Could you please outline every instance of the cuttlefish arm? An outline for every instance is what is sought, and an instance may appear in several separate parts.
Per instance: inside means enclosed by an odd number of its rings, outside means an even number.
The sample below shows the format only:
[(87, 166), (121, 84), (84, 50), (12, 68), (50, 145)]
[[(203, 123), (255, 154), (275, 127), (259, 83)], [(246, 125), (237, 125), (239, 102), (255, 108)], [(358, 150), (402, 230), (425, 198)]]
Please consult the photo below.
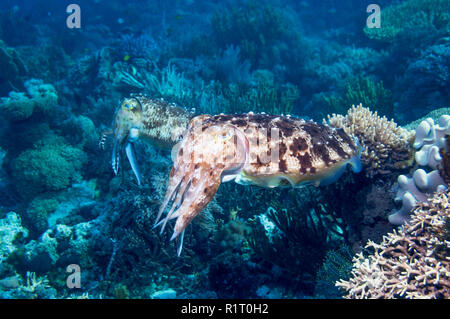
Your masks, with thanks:
[(138, 99), (134, 98), (124, 99), (121, 105), (115, 113), (113, 127), (114, 141), (113, 145), (111, 163), (113, 171), (117, 176), (120, 166), (120, 155), (124, 150), (131, 167), (136, 177), (139, 187), (142, 181), (136, 159), (134, 147), (134, 142), (138, 140), (140, 132), (142, 113), (142, 107)]
[(194, 116), (193, 112), (176, 106), (175, 104), (168, 103), (161, 99), (153, 99), (142, 94), (132, 94), (130, 98), (124, 99), (114, 116), (113, 130), (114, 140), (111, 162), (114, 173), (118, 175), (120, 164), (120, 155), (125, 151), (128, 160), (139, 185), (141, 185), (142, 180), (136, 160), (136, 153), (134, 150), (134, 144), (139, 138), (159, 148), (169, 149), (180, 140), (190, 120)]
[[(244, 166), (248, 158), (249, 144), (244, 134), (238, 129), (229, 125), (222, 126), (218, 125), (203, 131), (197, 127), (191, 127), (181, 144), (175, 159), (169, 178), (169, 185), (155, 223), (155, 227), (162, 225), (161, 232), (163, 231), (168, 221), (172, 219), (176, 219), (174, 230), (171, 240), (176, 239), (181, 233), (177, 254), (181, 253), (183, 237), (185, 229), (190, 223), (207, 205), (214, 198), (223, 178), (236, 176)], [(164, 219), (158, 221), (170, 201), (173, 201), (171, 208)], [(233, 178), (225, 178), (230, 180)]]
[(138, 185), (141, 186), (141, 177), (138, 165), (137, 164), (135, 153), (134, 143), (129, 141), (125, 147), (125, 151), (129, 162), (133, 172), (134, 173), (137, 180)]

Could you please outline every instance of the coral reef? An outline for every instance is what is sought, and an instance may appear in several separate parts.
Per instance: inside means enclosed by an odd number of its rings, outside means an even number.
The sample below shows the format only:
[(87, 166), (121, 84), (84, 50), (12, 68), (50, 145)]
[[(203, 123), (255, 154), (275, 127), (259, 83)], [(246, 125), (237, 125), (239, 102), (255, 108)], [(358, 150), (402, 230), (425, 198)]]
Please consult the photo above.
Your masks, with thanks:
[(409, 214), (419, 201), (423, 202), (433, 193), (437, 191), (443, 191), (447, 186), (443, 178), (445, 175), (445, 171), (443, 177), (438, 169), (445, 167), (445, 162), (443, 166), (443, 158), (440, 153), (445, 149), (445, 143), (446, 137), (450, 132), (450, 115), (442, 115), (439, 119), (439, 123), (435, 125), (432, 118), (428, 118), (420, 123), (415, 130), (415, 140), (413, 145), (417, 150), (415, 154), (415, 161), (419, 166), (433, 170), (428, 173), (422, 168), (416, 169), (410, 178), (404, 175), (398, 176), (398, 190), (394, 201), (403, 203), (400, 209), (389, 216), (389, 221), (397, 226), (408, 220)]
[[(446, 191), (450, 177), (450, 137), (447, 119), (440, 121), (441, 115), (449, 115), (449, 100), (450, 33), (448, 0), (389, 0), (379, 3), (382, 10), (382, 28), (363, 28), (366, 8), (364, 1), (193, 0), (171, 1), (82, 1), (82, 30), (66, 28), (60, 14), (64, 12), (64, 4), (43, 0), (1, 2), (0, 15), (0, 298), (339, 298), (349, 293), (332, 285), (339, 278), (351, 283), (351, 256), (362, 251), (370, 262), (360, 262), (383, 272), (387, 280), (375, 291), (380, 279), (365, 278), (362, 269), (354, 296), (401, 297), (448, 297), (448, 217), (434, 218), (448, 208), (428, 200), (436, 190)], [(363, 149), (364, 174), (344, 173), (336, 184), (320, 187), (266, 189), (224, 182), (211, 202), (186, 231), (183, 254), (177, 258), (177, 241), (153, 228), (159, 205), (163, 202), (172, 160), (169, 148), (179, 140), (193, 114), (237, 114), (250, 112), (283, 115), (320, 121), (330, 113), (329, 122), (358, 137)], [(116, 176), (111, 169), (111, 154), (117, 140), (104, 137), (101, 150), (97, 143), (102, 132), (118, 131), (111, 121), (122, 107), (133, 113), (128, 97), (138, 106), (140, 96), (149, 96), (156, 106), (148, 114), (147, 132), (130, 136), (141, 123), (131, 121), (122, 127), (122, 142), (132, 142), (137, 156), (131, 164), (121, 159), (127, 145), (119, 143), (115, 153), (122, 165)], [(415, 208), (423, 224), (412, 216), (414, 237), (397, 232), (382, 240), (395, 226), (388, 220), (407, 221)], [(74, 263), (82, 267), (81, 289), (68, 289), (66, 267)], [(186, 116), (161, 111), (175, 103)], [(139, 187), (131, 171), (137, 166), (143, 176)], [(432, 268), (444, 257), (438, 279)], [(388, 248), (373, 244), (364, 250), (365, 243), (384, 242)], [(375, 249), (374, 259), (366, 256)], [(145, 143), (147, 136), (156, 144)], [(441, 232), (445, 220), (447, 231)]]
[(63, 189), (70, 185), (72, 182), (79, 181), (81, 176), (81, 168), (86, 162), (87, 158), (85, 153), (81, 150), (71, 146), (61, 137), (54, 135), (50, 136), (36, 143), (34, 148), (23, 151), (18, 157), (14, 159), (12, 166), (12, 175), (17, 189), (24, 198), (29, 198), (42, 192), (55, 191)]
[(342, 292), (335, 285), (336, 281), (340, 280), (348, 280), (350, 276), (353, 265), (352, 263), (353, 253), (349, 247), (344, 245), (337, 249), (328, 251), (325, 256), (324, 261), (317, 273), (316, 278), (316, 283), (314, 293), (316, 298), (338, 298), (342, 297)]
[(10, 91), (8, 98), (2, 97), (0, 103), (0, 111), (5, 117), (11, 121), (21, 121), (29, 118), (35, 110), (40, 111), (45, 113), (51, 111), (57, 103), (58, 96), (54, 87), (50, 84), (44, 84), (42, 80), (30, 79), (24, 83), (27, 93)]
[(32, 100), (25, 95), (25, 93), (12, 91), (7, 98), (1, 98), (0, 111), (5, 117), (11, 121), (18, 121), (23, 120), (29, 118), (32, 114), (34, 110), (35, 104)]
[(363, 105), (368, 105), (381, 116), (385, 116), (390, 119), (394, 114), (394, 103), (392, 93), (391, 91), (384, 88), (382, 81), (378, 82), (375, 82), (368, 77), (360, 77), (358, 78), (354, 78), (346, 82), (344, 96), (338, 96), (324, 97), (325, 101), (329, 106), (330, 111), (326, 113), (342, 114), (346, 113), (350, 105), (355, 105), (360, 102)]
[(445, 141), (446, 135), (450, 134), (450, 115), (441, 115), (437, 124), (435, 125), (433, 120), (429, 118), (424, 121), (422, 121), (416, 129), (416, 137), (414, 143), (414, 147), (421, 150), (416, 152), (415, 157), (416, 162), (421, 166), (427, 166), (435, 170), (442, 160), (439, 153), (439, 149), (445, 146)]
[(426, 202), (420, 203), (413, 213), (410, 222), (384, 237), (380, 244), (370, 241), (366, 244), (366, 249), (371, 252), (365, 256), (362, 252), (353, 259), (354, 265), (350, 279), (337, 281), (336, 285), (346, 291), (346, 298), (449, 298), (450, 292), (450, 263), (447, 256), (450, 251), (449, 239), (449, 215), (450, 209), (448, 199), (449, 191), (437, 193)]
[(389, 6), (383, 9), (382, 18), (383, 24), (381, 28), (373, 28), (365, 27), (364, 31), (369, 38), (389, 42), (393, 42), (397, 40), (402, 39), (413, 41), (420, 38), (423, 40), (429, 38), (430, 36), (445, 32), (449, 22), (448, 4), (446, 0), (409, 0), (401, 3)]
[(27, 74), (27, 69), (18, 52), (13, 48), (9, 47), (0, 39), (0, 69), (2, 70), (2, 74), (0, 76), (0, 94), (3, 94), (13, 90), (22, 88), (23, 84), (21, 78), (23, 76)]
[(22, 239), (28, 237), (28, 230), (22, 226), (21, 219), (19, 215), (13, 212), (9, 212), (4, 219), (0, 219), (0, 241), (2, 244), (0, 247), (0, 270), (2, 264), (5, 260), (16, 248), (15, 240)]
[(445, 138), (445, 145), (440, 148), (440, 155), (442, 159), (440, 166), (439, 164), (439, 169), (440, 175), (443, 179), (445, 183), (450, 184), (450, 134), (447, 134)]
[(333, 114), (332, 116), (328, 116), (328, 121), (331, 126), (343, 128), (346, 133), (357, 137), (363, 149), (361, 158), (365, 169), (365, 174), (369, 177), (374, 177), (378, 175), (386, 175), (391, 174), (397, 170), (405, 168), (412, 165), (413, 150), (412, 145), (412, 141), (414, 138), (414, 133), (406, 130), (396, 124), (393, 120), (389, 121), (385, 116), (381, 117), (375, 111), (374, 113), (360, 104), (349, 109), (346, 116)]
[(441, 105), (447, 106), (450, 99), (449, 93), (447, 89), (450, 85), (450, 42), (448, 37), (447, 39), (428, 48), (421, 53), (421, 55), (409, 63), (405, 71), (396, 83), (396, 91), (403, 92), (396, 98), (398, 101), (395, 111), (402, 123), (412, 120), (425, 115), (429, 111), (433, 110), (436, 106)]

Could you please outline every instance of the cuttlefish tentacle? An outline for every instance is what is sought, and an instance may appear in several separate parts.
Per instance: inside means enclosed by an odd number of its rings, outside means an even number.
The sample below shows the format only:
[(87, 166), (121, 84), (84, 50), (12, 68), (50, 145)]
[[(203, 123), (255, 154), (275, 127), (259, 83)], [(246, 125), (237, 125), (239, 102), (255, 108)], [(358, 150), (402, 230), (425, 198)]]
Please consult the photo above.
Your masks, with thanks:
[(137, 164), (135, 153), (134, 144), (134, 143), (130, 141), (126, 144), (125, 148), (126, 154), (131, 167), (133, 172), (134, 173), (137, 180), (139, 187), (141, 184), (141, 177), (138, 165)]
[(134, 143), (139, 139), (143, 139), (160, 148), (170, 148), (179, 141), (188, 124), (190, 119), (193, 117), (193, 113), (187, 110), (166, 102), (161, 99), (153, 99), (141, 94), (134, 94), (129, 98), (124, 99), (114, 115), (113, 130), (114, 138), (111, 162), (112, 168), (115, 174), (118, 175), (120, 164), (120, 156), (124, 151), (139, 185), (143, 182), (137, 163), (136, 156), (134, 149)]
[[(155, 223), (155, 227), (162, 225), (161, 233), (170, 219), (177, 219), (171, 241), (181, 234), (178, 253), (181, 253), (183, 232), (187, 226), (206, 206), (212, 200), (218, 189), (224, 176), (236, 176), (244, 166), (248, 158), (248, 142), (243, 132), (231, 125), (225, 126), (212, 126), (206, 131), (191, 129), (181, 144), (170, 175), (168, 188)], [(173, 201), (171, 208), (164, 219), (159, 221), (160, 217), (170, 201)]]

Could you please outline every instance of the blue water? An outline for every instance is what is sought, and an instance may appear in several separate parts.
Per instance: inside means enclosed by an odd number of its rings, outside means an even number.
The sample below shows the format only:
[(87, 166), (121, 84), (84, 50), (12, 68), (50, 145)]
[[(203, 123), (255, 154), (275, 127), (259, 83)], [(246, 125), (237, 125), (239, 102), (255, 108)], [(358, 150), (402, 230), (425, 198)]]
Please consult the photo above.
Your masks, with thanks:
[[(371, 163), (364, 162), (361, 174), (347, 169), (336, 182), (323, 187), (269, 188), (223, 182), (213, 199), (185, 230), (182, 251), (177, 255), (181, 237), (171, 241), (173, 224), (170, 220), (164, 232), (153, 226), (165, 194), (173, 161), (169, 148), (141, 139), (133, 143), (135, 162), (131, 168), (124, 152), (118, 152), (121, 165), (116, 175), (112, 168), (111, 156), (114, 143), (113, 118), (122, 101), (137, 92), (175, 104), (196, 114), (228, 114), (252, 112), (296, 117), (320, 123), (333, 113), (345, 115), (352, 105), (361, 105), (411, 131), (429, 116), (437, 125), (440, 115), (450, 115), (450, 51), (449, 2), (440, 0), (378, 1), (375, 11), (367, 10), (370, 0), (281, 1), (131, 0), (13, 1), (1, 0), (0, 11), (0, 298), (294, 298), (341, 298), (345, 293), (333, 285), (338, 279), (349, 279), (352, 257), (363, 249), (368, 240), (378, 241), (395, 227), (387, 218), (402, 205), (395, 201), (398, 175), (411, 176), (415, 168), (412, 161), (407, 166), (381, 167), (385, 174), (366, 174)], [(138, 166), (141, 180), (139, 186), (134, 173)], [(437, 167), (426, 167), (428, 173)]]

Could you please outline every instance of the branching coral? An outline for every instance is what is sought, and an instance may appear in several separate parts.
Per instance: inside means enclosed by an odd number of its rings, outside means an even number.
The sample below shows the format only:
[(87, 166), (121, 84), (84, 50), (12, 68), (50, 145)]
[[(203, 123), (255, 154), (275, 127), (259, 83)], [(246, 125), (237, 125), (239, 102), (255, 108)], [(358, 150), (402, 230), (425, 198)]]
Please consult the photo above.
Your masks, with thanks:
[(412, 141), (414, 137), (414, 133), (406, 130), (398, 126), (393, 120), (389, 121), (385, 116), (379, 117), (377, 112), (373, 112), (361, 105), (350, 108), (346, 116), (333, 114), (332, 116), (328, 116), (328, 121), (331, 126), (343, 128), (346, 133), (357, 137), (363, 148), (361, 159), (365, 168), (366, 176), (371, 177), (389, 174), (398, 169), (404, 168), (411, 165), (413, 152)]
[(450, 215), (450, 207), (448, 199), (449, 191), (445, 192), (437, 193), (427, 202), (422, 203), (414, 210), (411, 221), (400, 228), (384, 237), (383, 241), (379, 244), (369, 241), (365, 249), (373, 251), (366, 258), (361, 252), (353, 260), (354, 266), (350, 280), (340, 280), (335, 284), (347, 292), (346, 298), (450, 298), (450, 263), (448, 256), (450, 251), (449, 232), (448, 226)]

